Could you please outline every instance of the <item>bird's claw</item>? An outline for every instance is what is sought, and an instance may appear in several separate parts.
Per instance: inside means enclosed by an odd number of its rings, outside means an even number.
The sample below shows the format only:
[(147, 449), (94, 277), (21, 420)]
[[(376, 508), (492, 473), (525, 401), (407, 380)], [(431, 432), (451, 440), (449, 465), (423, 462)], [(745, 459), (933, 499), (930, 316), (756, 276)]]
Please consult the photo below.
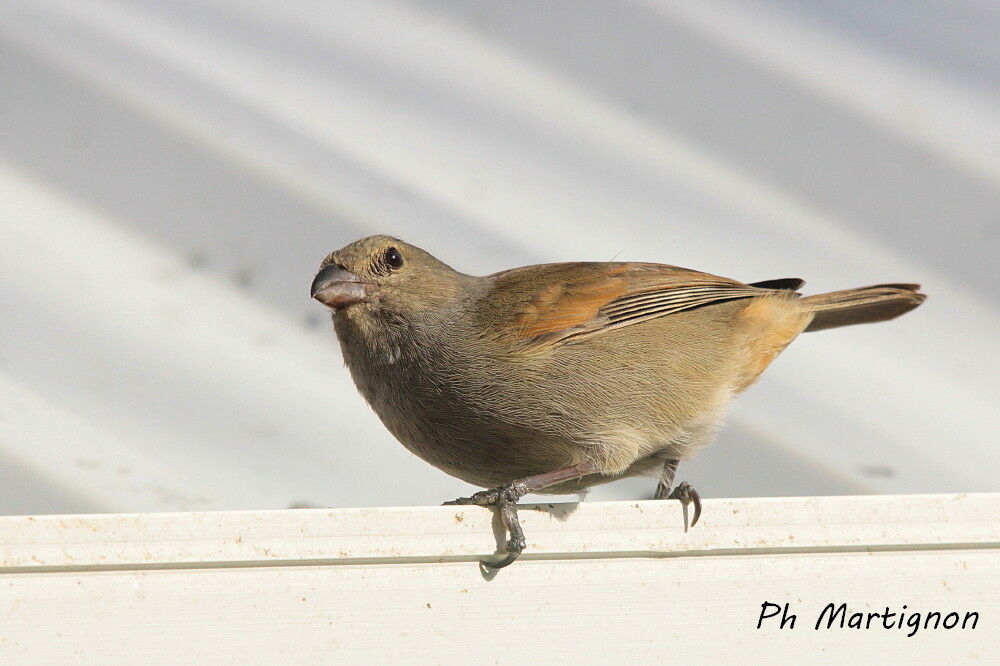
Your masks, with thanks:
[(489, 570), (498, 570), (510, 565), (516, 560), (526, 547), (526, 541), (522, 538), (512, 537), (506, 542), (503, 555), (497, 561), (488, 561), (482, 562), (482, 565)]
[[(684, 521), (685, 531), (697, 524), (701, 514), (702, 508), (700, 496), (696, 490), (687, 482), (680, 482), (667, 497), (667, 499), (675, 499), (681, 502), (684, 515)], [(688, 504), (693, 504), (694, 510), (694, 514), (689, 526), (687, 519), (688, 508)]]

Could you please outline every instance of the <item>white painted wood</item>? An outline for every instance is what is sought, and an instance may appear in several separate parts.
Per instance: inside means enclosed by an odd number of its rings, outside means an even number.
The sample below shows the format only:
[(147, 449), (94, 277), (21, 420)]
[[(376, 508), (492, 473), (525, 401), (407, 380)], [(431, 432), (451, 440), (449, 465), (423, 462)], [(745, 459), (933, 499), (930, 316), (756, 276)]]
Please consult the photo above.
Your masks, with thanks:
[[(624, 502), (542, 505), (520, 511), (530, 547), (519, 562), (491, 577), (475, 564), (495, 550), (491, 512), (474, 508), (439, 507), (17, 517), (0, 518), (0, 663), (609, 663), (640, 660), (707, 662), (783, 663), (893, 660), (920, 663), (996, 659), (1000, 643), (1000, 494), (706, 500), (702, 523), (685, 534), (674, 502)], [(847, 603), (852, 612), (979, 612), (975, 629), (890, 629), (813, 629), (818, 615), (830, 603)], [(779, 629), (777, 618), (755, 627), (764, 601), (789, 605), (797, 617), (795, 629)]]

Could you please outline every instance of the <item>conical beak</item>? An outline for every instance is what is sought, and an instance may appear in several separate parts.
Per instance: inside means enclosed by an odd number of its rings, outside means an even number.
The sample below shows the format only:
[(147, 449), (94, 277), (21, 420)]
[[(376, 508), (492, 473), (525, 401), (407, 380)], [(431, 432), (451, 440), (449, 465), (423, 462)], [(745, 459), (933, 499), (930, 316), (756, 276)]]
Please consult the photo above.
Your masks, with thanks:
[(311, 286), (311, 297), (331, 308), (338, 309), (357, 303), (367, 302), (367, 294), (366, 283), (358, 276), (332, 264), (321, 269), (314, 279)]

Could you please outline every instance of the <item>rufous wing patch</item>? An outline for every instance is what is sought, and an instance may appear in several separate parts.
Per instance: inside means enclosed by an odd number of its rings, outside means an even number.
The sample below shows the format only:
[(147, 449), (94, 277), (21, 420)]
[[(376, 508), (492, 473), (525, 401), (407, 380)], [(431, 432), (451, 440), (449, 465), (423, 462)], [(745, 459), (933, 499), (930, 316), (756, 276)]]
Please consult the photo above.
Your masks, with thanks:
[(623, 280), (612, 277), (600, 280), (552, 284), (537, 291), (533, 297), (525, 303), (523, 309), (514, 316), (513, 327), (516, 338), (523, 341), (547, 338), (554, 335), (581, 331), (600, 326), (602, 321), (598, 314), (600, 309), (624, 293), (628, 287)]

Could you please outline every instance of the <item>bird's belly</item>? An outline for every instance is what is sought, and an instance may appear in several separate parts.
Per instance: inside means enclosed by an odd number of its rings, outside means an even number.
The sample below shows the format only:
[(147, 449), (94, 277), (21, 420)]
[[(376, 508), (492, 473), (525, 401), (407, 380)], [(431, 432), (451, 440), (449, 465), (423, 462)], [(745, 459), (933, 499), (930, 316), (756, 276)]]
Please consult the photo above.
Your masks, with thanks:
[(471, 356), (456, 351), (441, 367), (428, 367), (418, 354), (406, 354), (383, 367), (374, 365), (380, 354), (367, 357), (363, 372), (356, 372), (351, 358), (347, 359), (357, 386), (392, 434), (411, 452), (445, 472), (476, 485), (491, 486), (592, 460), (609, 479), (625, 474), (638, 462), (651, 456), (684, 459), (709, 439), (740, 379), (743, 358), (732, 328), (723, 324), (732, 318), (720, 316), (718, 327), (706, 326), (704, 319), (680, 314), (595, 337), (580, 345), (568, 344), (540, 357), (506, 353), (472, 367)]
[(451, 475), (478, 486), (492, 487), (517, 479), (573, 465), (583, 460), (578, 447), (564, 438), (484, 413), (481, 404), (468, 404), (460, 400), (450, 400), (447, 405), (429, 405), (416, 395), (403, 400), (369, 400), (372, 406), (390, 432), (410, 451), (430, 464)]
[[(526, 376), (513, 383), (499, 381), (487, 391), (467, 392), (447, 387), (423, 385), (419, 380), (411, 380), (409, 391), (386, 391), (378, 384), (359, 384), (359, 388), (389, 431), (412, 453), (451, 475), (478, 486), (490, 487), (533, 475), (569, 467), (587, 460), (596, 462), (606, 482), (622, 476), (639, 461), (660, 453), (665, 458), (684, 458), (705, 441), (701, 434), (712, 431), (731, 392), (728, 386), (718, 387), (711, 396), (688, 396), (682, 400), (670, 395), (668, 381), (664, 381), (660, 392), (645, 390), (638, 396), (636, 387), (611, 385), (606, 381), (562, 382), (560, 390), (552, 391), (544, 378)], [(590, 404), (586, 409), (574, 409), (574, 404)]]

